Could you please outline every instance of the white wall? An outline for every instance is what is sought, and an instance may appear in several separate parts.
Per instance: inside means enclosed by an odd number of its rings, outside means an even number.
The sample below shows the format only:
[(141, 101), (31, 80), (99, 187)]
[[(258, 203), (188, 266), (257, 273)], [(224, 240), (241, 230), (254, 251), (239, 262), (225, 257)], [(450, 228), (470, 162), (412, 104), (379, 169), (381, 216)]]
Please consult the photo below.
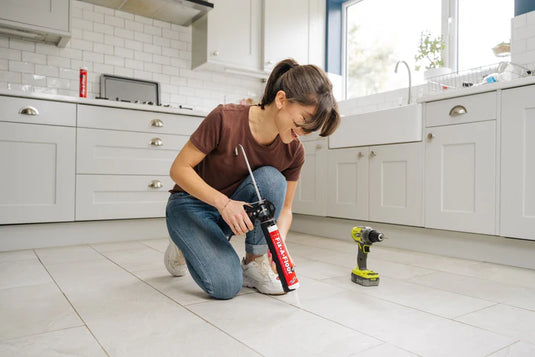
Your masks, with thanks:
[(0, 35), (0, 90), (8, 90), (78, 96), (79, 77), (79, 68), (83, 66), (88, 67), (89, 76), (88, 97), (94, 98), (99, 95), (99, 78), (102, 73), (156, 81), (161, 83), (162, 103), (174, 105), (184, 104), (193, 106), (199, 110), (209, 111), (220, 103), (235, 102), (243, 98), (260, 99), (264, 85), (260, 80), (233, 75), (191, 69), (191, 27), (184, 27), (78, 1), (72, 1), (71, 27), (72, 37), (65, 49), (49, 44), (32, 42)]

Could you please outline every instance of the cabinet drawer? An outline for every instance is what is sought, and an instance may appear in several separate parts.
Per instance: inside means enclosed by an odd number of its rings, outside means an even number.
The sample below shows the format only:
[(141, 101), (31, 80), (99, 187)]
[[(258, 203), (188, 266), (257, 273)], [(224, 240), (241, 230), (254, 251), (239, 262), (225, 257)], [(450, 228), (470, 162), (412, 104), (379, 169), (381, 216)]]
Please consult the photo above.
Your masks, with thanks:
[(42, 100), (4, 96), (0, 96), (0, 121), (4, 121), (21, 123), (42, 124), (69, 126), (76, 126), (76, 104)]
[(82, 105), (78, 105), (78, 127), (108, 129), (172, 134), (191, 135), (204, 118), (201, 117), (145, 111), (122, 109), (96, 106)]
[(425, 119), (427, 127), (474, 122), (491, 120), (495, 120), (497, 116), (497, 96), (496, 92), (485, 93), (427, 103), (425, 106)]
[(172, 163), (178, 153), (188, 140), (189, 136), (179, 135), (163, 135), (151, 133), (141, 133), (77, 128), (77, 174), (129, 174), (152, 175), (168, 175)]
[(76, 220), (118, 219), (137, 218), (165, 217), (166, 202), (169, 196), (169, 191), (175, 184), (169, 176), (130, 176), (108, 175), (76, 175)]

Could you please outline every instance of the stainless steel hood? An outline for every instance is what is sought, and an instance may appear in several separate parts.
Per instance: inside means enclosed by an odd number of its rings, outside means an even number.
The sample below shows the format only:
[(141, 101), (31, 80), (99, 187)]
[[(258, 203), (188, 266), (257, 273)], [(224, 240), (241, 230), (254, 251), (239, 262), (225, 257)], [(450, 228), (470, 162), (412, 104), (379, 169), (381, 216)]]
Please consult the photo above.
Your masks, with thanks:
[(212, 9), (215, 6), (210, 2), (199, 0), (80, 0), (82, 1), (114, 9), (167, 22), (183, 26), (188, 26)]

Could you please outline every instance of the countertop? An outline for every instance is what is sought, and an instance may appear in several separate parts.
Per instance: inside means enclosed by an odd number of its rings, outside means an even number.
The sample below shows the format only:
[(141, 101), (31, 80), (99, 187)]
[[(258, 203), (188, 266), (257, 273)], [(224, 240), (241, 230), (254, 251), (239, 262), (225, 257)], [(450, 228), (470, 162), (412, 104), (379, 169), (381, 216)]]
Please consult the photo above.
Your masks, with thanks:
[(25, 98), (45, 100), (65, 102), (89, 105), (102, 106), (127, 109), (139, 110), (175, 114), (193, 116), (204, 117), (208, 114), (206, 113), (194, 110), (183, 109), (171, 107), (167, 107), (144, 104), (131, 103), (88, 98), (82, 98), (52, 94), (38, 93), (7, 90), (0, 90), (0, 95), (4, 96), (21, 97)]
[(440, 92), (428, 95), (425, 95), (415, 100), (419, 103), (429, 102), (439, 100), (462, 96), (470, 95), (497, 90), (523, 86), (535, 84), (535, 76), (529, 76), (531, 77), (526, 77), (509, 81), (501, 82), (497, 82), (490, 84), (485, 84), (477, 86), (467, 88), (451, 89), (447, 89)]

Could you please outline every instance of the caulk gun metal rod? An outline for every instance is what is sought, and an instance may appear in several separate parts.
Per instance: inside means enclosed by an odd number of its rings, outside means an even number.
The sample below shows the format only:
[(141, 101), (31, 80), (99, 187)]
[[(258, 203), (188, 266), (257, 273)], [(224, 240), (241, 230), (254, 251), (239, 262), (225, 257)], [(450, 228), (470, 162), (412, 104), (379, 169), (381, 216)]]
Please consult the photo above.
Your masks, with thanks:
[[(252, 180), (256, 193), (258, 197), (259, 202), (263, 201), (262, 200), (261, 196), (258, 189), (255, 179), (248, 160), (247, 157), (247, 156), (243, 147), (241, 144), (238, 144), (238, 145), (241, 149), (245, 159), (246, 164)], [(236, 149), (236, 153), (237, 155), (237, 151)]]

